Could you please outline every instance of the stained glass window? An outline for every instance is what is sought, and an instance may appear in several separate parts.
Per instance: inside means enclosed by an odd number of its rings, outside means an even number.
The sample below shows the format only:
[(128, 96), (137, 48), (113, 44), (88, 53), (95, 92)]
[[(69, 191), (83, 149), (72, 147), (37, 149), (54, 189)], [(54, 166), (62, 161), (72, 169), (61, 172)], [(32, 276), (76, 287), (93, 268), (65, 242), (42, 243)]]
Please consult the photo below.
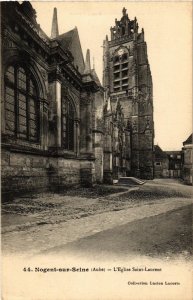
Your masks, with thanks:
[(24, 139), (31, 141), (38, 142), (38, 122), (39, 118), (38, 105), (38, 98), (34, 81), (33, 76), (23, 68), (17, 65), (15, 66), (10, 66), (7, 70), (5, 76), (5, 130), (9, 135), (13, 135), (19, 138)]
[(74, 108), (70, 100), (66, 99), (62, 99), (62, 145), (64, 148), (65, 149), (72, 151), (74, 148)]

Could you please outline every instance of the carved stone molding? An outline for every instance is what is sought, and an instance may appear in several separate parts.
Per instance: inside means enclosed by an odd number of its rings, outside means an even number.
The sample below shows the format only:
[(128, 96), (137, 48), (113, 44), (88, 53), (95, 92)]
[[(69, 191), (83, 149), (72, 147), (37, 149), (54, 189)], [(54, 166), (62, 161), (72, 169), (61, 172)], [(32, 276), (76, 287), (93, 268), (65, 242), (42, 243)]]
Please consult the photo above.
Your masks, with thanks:
[(47, 72), (43, 69), (41, 67), (41, 73), (44, 80), (47, 81), (48, 80), (48, 76)]
[(152, 125), (151, 118), (148, 116), (146, 117), (145, 130), (151, 130), (152, 129)]
[(16, 48), (16, 44), (11, 40), (9, 32), (5, 27), (2, 31), (2, 44), (3, 48)]
[(49, 76), (48, 79), (49, 77), (49, 82), (51, 82), (57, 80), (61, 82), (62, 82), (62, 78), (63, 78), (61, 70), (57, 65), (56, 67), (50, 74), (49, 72)]
[(138, 131), (138, 124), (136, 120), (135, 119), (132, 123), (132, 133), (137, 133)]
[(89, 97), (81, 97), (80, 101), (80, 105), (82, 106), (86, 105), (90, 105), (91, 103), (91, 97), (87, 96)]
[(43, 111), (44, 113), (48, 113), (48, 107), (47, 103), (44, 103), (43, 106)]
[(71, 89), (67, 86), (65, 86), (62, 82), (62, 99), (65, 99), (63, 100), (67, 99), (71, 100), (75, 107), (77, 108), (78, 104), (78, 102), (75, 96), (71, 91)]
[(129, 36), (117, 38), (116, 40), (113, 40), (109, 42), (109, 46), (114, 46), (119, 45), (119, 44), (124, 42), (128, 42), (132, 40), (133, 40), (133, 34), (132, 34)]

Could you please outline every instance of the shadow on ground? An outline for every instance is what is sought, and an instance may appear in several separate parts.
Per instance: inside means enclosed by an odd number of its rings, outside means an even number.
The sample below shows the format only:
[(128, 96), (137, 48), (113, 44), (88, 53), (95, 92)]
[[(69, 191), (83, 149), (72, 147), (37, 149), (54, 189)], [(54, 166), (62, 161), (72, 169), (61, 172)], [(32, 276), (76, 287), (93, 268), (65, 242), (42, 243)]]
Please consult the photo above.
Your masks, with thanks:
[(60, 247), (56, 247), (42, 253), (45, 254), (61, 256), (70, 254), (71, 256), (93, 258), (91, 259), (107, 260), (114, 257), (120, 259), (132, 255), (140, 255), (152, 257), (164, 257), (168, 259), (173, 258), (177, 258), (179, 255), (186, 259), (191, 258), (192, 252), (192, 205), (188, 205), (179, 209), (173, 210), (166, 213), (128, 223), (127, 224), (86, 237)]

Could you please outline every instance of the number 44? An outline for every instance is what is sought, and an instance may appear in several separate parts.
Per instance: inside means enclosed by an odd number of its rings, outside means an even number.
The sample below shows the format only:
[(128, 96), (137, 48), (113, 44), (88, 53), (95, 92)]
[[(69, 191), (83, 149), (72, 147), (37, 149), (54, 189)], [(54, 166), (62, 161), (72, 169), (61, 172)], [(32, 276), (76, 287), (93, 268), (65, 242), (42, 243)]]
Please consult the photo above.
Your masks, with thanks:
[(30, 267), (26, 268), (25, 266), (23, 270), (25, 272), (31, 272), (32, 270)]

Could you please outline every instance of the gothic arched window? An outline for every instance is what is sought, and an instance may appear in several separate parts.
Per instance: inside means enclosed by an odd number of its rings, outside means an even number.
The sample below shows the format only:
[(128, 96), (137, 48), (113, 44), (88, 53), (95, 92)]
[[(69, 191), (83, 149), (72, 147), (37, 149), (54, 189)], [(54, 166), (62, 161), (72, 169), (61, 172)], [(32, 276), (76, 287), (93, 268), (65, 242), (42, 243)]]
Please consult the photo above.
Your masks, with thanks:
[(74, 118), (75, 114), (74, 112), (74, 108), (71, 101), (68, 99), (62, 99), (62, 145), (64, 149), (72, 151), (74, 150)]
[(38, 131), (39, 115), (39, 104), (38, 97), (32, 74), (28, 71), (26, 71), (23, 67), (15, 65), (16, 66), (9, 66), (5, 74), (5, 132), (10, 135), (14, 136), (18, 138), (23, 139), (34, 142), (37, 142), (39, 137)]

